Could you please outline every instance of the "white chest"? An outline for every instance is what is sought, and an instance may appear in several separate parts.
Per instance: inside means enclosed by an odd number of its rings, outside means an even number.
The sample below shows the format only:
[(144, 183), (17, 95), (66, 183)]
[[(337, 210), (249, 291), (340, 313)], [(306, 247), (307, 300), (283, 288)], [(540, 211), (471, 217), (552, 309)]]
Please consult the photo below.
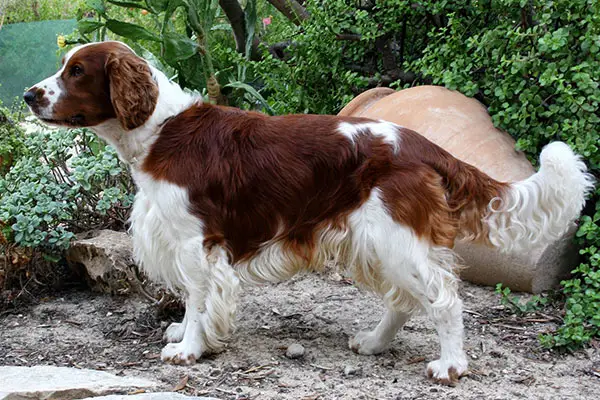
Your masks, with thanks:
[(134, 254), (137, 262), (151, 279), (158, 282), (164, 283), (171, 289), (184, 286), (197, 263), (203, 259), (203, 244), (202, 221), (190, 212), (189, 202), (187, 190), (176, 185), (162, 181), (155, 181), (145, 174), (137, 172), (133, 174), (139, 188), (133, 207), (131, 218), (131, 230), (133, 238)]

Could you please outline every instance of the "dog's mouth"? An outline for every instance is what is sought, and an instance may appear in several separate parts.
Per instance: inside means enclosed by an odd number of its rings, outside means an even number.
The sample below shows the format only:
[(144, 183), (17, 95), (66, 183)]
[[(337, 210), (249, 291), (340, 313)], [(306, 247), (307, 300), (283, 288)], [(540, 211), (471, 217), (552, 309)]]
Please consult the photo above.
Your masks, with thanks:
[(38, 116), (39, 119), (44, 122), (49, 124), (56, 125), (66, 126), (79, 127), (83, 126), (85, 122), (85, 116), (81, 114), (76, 114), (67, 119), (55, 119), (40, 117)]

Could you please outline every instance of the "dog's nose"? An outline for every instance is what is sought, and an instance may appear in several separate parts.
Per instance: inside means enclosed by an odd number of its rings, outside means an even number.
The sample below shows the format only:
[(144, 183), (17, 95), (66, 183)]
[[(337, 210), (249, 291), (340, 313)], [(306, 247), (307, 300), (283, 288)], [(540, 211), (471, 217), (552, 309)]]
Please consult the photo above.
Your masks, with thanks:
[(32, 106), (35, 102), (36, 101), (37, 89), (33, 88), (24, 93), (23, 97), (25, 102), (29, 105)]

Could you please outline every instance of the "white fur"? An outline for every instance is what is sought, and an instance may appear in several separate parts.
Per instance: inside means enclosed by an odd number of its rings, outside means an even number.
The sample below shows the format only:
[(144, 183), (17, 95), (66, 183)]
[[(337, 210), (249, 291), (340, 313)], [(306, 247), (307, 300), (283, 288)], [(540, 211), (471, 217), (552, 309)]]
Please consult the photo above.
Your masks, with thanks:
[(347, 122), (341, 122), (338, 127), (338, 131), (348, 138), (353, 144), (357, 135), (364, 134), (368, 134), (380, 137), (393, 148), (394, 152), (398, 151), (401, 142), (399, 131), (400, 126), (390, 122), (381, 120), (377, 122), (373, 122), (354, 124)]
[(502, 198), (493, 199), (489, 206), (489, 215), (485, 218), (490, 231), (489, 238), (491, 243), (505, 252), (520, 250), (533, 246), (547, 243), (560, 237), (572, 226), (585, 204), (585, 199), (594, 186), (594, 178), (587, 173), (587, 169), (581, 158), (572, 151), (569, 146), (561, 142), (556, 142), (546, 145), (540, 155), (540, 168), (538, 172), (526, 180), (511, 184), (508, 193)]

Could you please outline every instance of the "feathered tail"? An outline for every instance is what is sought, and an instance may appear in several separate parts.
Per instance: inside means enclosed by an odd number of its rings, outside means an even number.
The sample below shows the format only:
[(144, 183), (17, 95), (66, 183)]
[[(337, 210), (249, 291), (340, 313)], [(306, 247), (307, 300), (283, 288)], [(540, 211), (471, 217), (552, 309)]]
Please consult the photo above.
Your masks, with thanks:
[(569, 146), (561, 142), (554, 142), (547, 145), (542, 151), (540, 157), (541, 166), (538, 172), (526, 180), (510, 184), (502, 190), (500, 195), (489, 202), (486, 215), (483, 220), (487, 228), (488, 242), (504, 251), (517, 250), (548, 242), (562, 236), (578, 217), (585, 204), (586, 197), (594, 188), (594, 179), (579, 156), (573, 152)]

